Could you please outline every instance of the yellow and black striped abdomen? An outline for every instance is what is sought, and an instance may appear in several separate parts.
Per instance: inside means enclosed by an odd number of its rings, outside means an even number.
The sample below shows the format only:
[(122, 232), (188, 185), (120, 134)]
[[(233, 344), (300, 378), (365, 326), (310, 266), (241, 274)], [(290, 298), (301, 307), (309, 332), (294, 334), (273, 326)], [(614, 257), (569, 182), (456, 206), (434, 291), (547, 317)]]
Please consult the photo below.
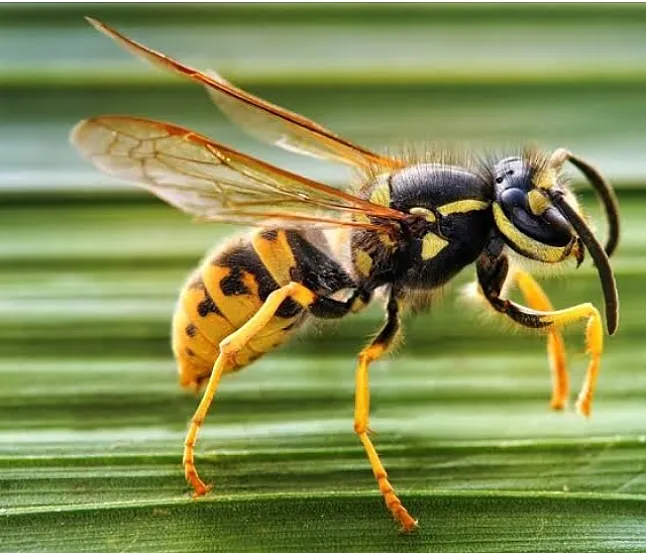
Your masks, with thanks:
[[(219, 352), (219, 342), (244, 325), (260, 308), (270, 293), (287, 283), (282, 277), (277, 281), (272, 275), (281, 262), (290, 263), (290, 258), (280, 248), (280, 243), (276, 243), (275, 247), (259, 248), (260, 254), (254, 247), (260, 232), (248, 237), (231, 241), (205, 259), (188, 281), (182, 290), (173, 321), (172, 341), (173, 349), (179, 365), (180, 380), (181, 386), (196, 387), (208, 377)], [(286, 341), (303, 320), (306, 315), (299, 306), (290, 300), (286, 300), (274, 317), (237, 355), (236, 364), (231, 371), (240, 369)]]

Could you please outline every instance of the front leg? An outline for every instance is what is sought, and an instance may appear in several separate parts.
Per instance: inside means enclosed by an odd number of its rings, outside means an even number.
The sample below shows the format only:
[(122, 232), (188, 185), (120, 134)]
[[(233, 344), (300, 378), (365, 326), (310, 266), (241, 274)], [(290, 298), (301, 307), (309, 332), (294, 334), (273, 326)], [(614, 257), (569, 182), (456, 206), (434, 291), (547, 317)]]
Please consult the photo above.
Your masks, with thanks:
[[(552, 376), (552, 393), (550, 405), (554, 410), (563, 410), (567, 403), (569, 394), (569, 378), (567, 370), (566, 350), (563, 338), (559, 329), (554, 326), (549, 331), (547, 338), (547, 354)], [(518, 270), (513, 273), (513, 280), (522, 294), (524, 299), (532, 309), (544, 311), (555, 311), (548, 297), (536, 280), (527, 272)]]
[(590, 303), (586, 303), (560, 310), (538, 311), (518, 304), (510, 300), (499, 297), (509, 271), (508, 258), (491, 246), (481, 255), (476, 264), (479, 285), (483, 294), (489, 303), (497, 312), (505, 315), (518, 324), (528, 328), (549, 330), (566, 326), (579, 320), (587, 320), (586, 337), (586, 349), (590, 356), (590, 360), (584, 383), (576, 403), (577, 411), (586, 417), (590, 415), (592, 400), (596, 385), (600, 364), (600, 360), (603, 349), (603, 330), (601, 317), (597, 309)]

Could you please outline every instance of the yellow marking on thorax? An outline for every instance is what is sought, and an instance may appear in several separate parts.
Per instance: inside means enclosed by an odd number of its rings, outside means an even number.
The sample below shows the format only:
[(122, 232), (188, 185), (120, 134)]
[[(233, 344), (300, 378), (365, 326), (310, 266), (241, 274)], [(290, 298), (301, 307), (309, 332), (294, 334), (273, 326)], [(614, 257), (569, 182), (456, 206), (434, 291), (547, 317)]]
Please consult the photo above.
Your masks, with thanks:
[(296, 261), (292, 250), (288, 243), (285, 230), (276, 230), (276, 236), (274, 240), (263, 237), (263, 233), (268, 231), (259, 231), (255, 233), (252, 238), (252, 243), (255, 250), (265, 267), (279, 286), (283, 286), (287, 284), (291, 281), (291, 271), (296, 265)]
[(384, 174), (377, 177), (376, 184), (369, 198), (369, 201), (382, 206), (389, 207), (391, 199), (389, 181), (390, 174)]
[(428, 260), (433, 258), (448, 245), (448, 241), (429, 231), (424, 237), (422, 243), (422, 250), (421, 255), (423, 260)]
[(465, 200), (460, 200), (439, 206), (437, 210), (441, 215), (445, 216), (453, 214), (467, 213), (473, 211), (479, 211), (487, 209), (490, 205), (490, 203), (484, 201), (472, 199), (467, 199)]
[(520, 249), (533, 255), (537, 259), (545, 262), (552, 263), (560, 262), (566, 258), (570, 252), (571, 246), (558, 247), (544, 244), (533, 239), (519, 231), (506, 216), (499, 204), (493, 203), (493, 210), (496, 225), (501, 232), (514, 244)]
[(430, 210), (426, 208), (420, 207), (414, 207), (409, 210), (410, 214), (422, 216), (429, 222), (434, 222), (437, 220), (435, 214)]
[(392, 249), (396, 244), (396, 242), (389, 234), (383, 233), (379, 233), (379, 238), (383, 245), (387, 247), (388, 249)]
[(366, 277), (369, 276), (373, 267), (373, 261), (370, 255), (365, 251), (361, 249), (355, 249), (355, 266), (357, 270), (361, 275)]

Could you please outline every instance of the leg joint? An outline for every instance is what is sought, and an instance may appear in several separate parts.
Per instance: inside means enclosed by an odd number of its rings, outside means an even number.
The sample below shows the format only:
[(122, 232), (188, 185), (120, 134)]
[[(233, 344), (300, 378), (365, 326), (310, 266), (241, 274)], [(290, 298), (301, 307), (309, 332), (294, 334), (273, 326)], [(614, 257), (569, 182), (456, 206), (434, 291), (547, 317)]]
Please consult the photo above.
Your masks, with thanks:
[(235, 355), (238, 349), (235, 345), (230, 335), (222, 340), (219, 345), (220, 355), (224, 358), (223, 360), (228, 364), (235, 360)]
[(304, 307), (308, 307), (316, 300), (317, 296), (316, 294), (305, 286), (297, 282), (290, 282), (281, 290), (279, 290), (273, 293), (282, 292), (284, 289), (283, 296), (292, 298), (295, 302)]
[(201, 426), (206, 418), (203, 415), (199, 414), (200, 415), (196, 414), (192, 417), (191, 421), (191, 425), (197, 426)]
[(358, 356), (360, 363), (366, 364), (376, 360), (383, 356), (387, 352), (389, 343), (387, 344), (380, 342), (372, 342), (369, 346), (365, 348), (360, 352)]

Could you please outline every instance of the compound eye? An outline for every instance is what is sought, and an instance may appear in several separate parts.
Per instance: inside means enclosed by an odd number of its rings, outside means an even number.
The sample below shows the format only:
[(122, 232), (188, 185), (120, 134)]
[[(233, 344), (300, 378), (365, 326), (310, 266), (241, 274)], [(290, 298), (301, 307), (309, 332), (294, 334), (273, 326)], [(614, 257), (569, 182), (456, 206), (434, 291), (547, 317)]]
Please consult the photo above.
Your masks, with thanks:
[(568, 244), (572, 237), (571, 227), (558, 211), (553, 207), (549, 207), (539, 216), (533, 214), (530, 210), (527, 193), (519, 188), (508, 188), (501, 193), (499, 202), (506, 216), (519, 231), (528, 236), (545, 244), (556, 246), (564, 246)]
[(509, 216), (512, 214), (514, 208), (526, 209), (528, 207), (527, 194), (522, 190), (518, 188), (508, 188), (501, 193), (500, 198), (500, 203)]

